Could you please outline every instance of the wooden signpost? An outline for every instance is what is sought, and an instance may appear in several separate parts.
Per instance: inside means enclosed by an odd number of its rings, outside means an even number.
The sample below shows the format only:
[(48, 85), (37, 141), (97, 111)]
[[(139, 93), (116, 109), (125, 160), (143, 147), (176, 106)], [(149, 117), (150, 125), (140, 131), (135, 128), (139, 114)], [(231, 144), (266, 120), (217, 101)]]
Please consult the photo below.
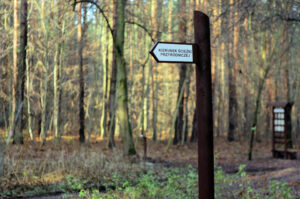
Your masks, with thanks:
[(193, 44), (166, 42), (156, 42), (149, 52), (155, 59), (159, 63), (196, 63), (196, 112), (198, 135), (198, 177), (199, 199), (214, 199), (214, 166), (213, 159), (214, 161), (213, 148), (213, 135), (212, 94), (211, 71), (211, 61), (210, 38), (209, 17), (200, 11), (194, 11), (194, 33), (195, 43)]

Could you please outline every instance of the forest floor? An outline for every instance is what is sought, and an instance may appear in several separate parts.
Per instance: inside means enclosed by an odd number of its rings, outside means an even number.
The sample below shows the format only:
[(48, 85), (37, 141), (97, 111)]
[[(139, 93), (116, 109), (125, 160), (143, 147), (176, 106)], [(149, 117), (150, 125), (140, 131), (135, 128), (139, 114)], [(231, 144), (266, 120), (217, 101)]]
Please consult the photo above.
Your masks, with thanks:
[[(260, 142), (255, 142), (253, 151), (252, 160), (248, 160), (249, 141), (239, 141), (229, 142), (223, 137), (214, 137), (214, 152), (216, 163), (219, 166), (228, 174), (233, 174), (238, 172), (240, 165), (245, 165), (245, 170), (251, 180), (258, 184), (264, 184), (269, 181), (276, 180), (287, 182), (289, 186), (293, 187), (295, 193), (300, 199), (300, 140), (297, 140), (294, 144), (294, 150), (297, 151), (297, 160), (276, 159), (272, 157), (271, 148), (272, 150), (271, 140), (264, 140)], [(161, 152), (157, 147), (161, 148), (166, 144), (160, 144), (160, 146), (155, 143), (149, 144), (154, 146), (149, 148), (149, 156), (156, 160), (166, 161), (171, 163), (174, 165), (181, 165), (190, 164), (197, 168), (197, 143), (181, 146), (173, 146), (171, 150)]]
[[(130, 178), (128, 172), (129, 168), (132, 172), (138, 171), (146, 163), (140, 164), (135, 163), (142, 162), (143, 148), (141, 144), (137, 144), (137, 151), (139, 155), (125, 160), (121, 153), (121, 145), (118, 141), (116, 150), (107, 150), (104, 141), (98, 141), (93, 143), (82, 145), (72, 138), (66, 138), (59, 145), (53, 141), (48, 141), (45, 146), (40, 146), (38, 142), (25, 142), (23, 146), (12, 145), (6, 150), (4, 170), (5, 168), (5, 174), (0, 186), (0, 191), (7, 192), (4, 198), (39, 198), (50, 199), (61, 198), (62, 191), (56, 191), (50, 188), (45, 189), (41, 195), (39, 191), (45, 184), (52, 185), (63, 181), (76, 190), (80, 190), (82, 186), (75, 187), (79, 178), (71, 177), (71, 175), (86, 176), (85, 183), (88, 186), (98, 186), (94, 179), (101, 184), (96, 176), (107, 176), (118, 170), (119, 174), (124, 174), (126, 178)], [(293, 189), (293, 194), (300, 197), (300, 146), (299, 139), (294, 147), (297, 152), (297, 159), (293, 160), (273, 159), (271, 152), (271, 143), (266, 141), (259, 142), (254, 143), (253, 160), (248, 162), (248, 141), (241, 141), (227, 142), (224, 137), (215, 137), (214, 142), (214, 150), (216, 165), (221, 167), (224, 172), (229, 175), (233, 175), (238, 172), (240, 165), (245, 165), (245, 171), (251, 181), (261, 185), (271, 180), (277, 180), (287, 182), (289, 187)], [(197, 169), (197, 143), (189, 143), (185, 145), (172, 146), (166, 151), (167, 141), (161, 141), (155, 142), (148, 140), (147, 163), (164, 167), (173, 168), (187, 167), (187, 165), (191, 165)], [(74, 195), (68, 198), (74, 198)]]

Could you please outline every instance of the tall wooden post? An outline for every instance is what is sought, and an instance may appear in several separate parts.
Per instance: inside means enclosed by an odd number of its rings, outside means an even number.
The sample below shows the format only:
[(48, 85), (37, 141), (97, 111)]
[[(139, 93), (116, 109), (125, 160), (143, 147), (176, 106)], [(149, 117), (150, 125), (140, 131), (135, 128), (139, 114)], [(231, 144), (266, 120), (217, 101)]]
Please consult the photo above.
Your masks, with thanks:
[(213, 146), (213, 123), (212, 92), (211, 63), (210, 37), (209, 18), (203, 13), (199, 11), (194, 11), (194, 25), (195, 43), (193, 44), (168, 42), (157, 42), (154, 44), (149, 52), (158, 63), (196, 63), (196, 115), (198, 130), (198, 164), (199, 186), (199, 199), (214, 199), (214, 166), (213, 159), (214, 161)]
[(198, 155), (199, 195), (199, 199), (214, 199), (214, 169), (213, 138), (213, 122), (212, 95), (211, 70), (211, 60), (210, 39), (210, 35), (209, 20), (208, 16), (203, 13), (199, 11), (194, 11), (194, 31), (195, 43), (197, 47), (198, 52), (195, 58), (196, 66), (196, 113), (198, 129)]

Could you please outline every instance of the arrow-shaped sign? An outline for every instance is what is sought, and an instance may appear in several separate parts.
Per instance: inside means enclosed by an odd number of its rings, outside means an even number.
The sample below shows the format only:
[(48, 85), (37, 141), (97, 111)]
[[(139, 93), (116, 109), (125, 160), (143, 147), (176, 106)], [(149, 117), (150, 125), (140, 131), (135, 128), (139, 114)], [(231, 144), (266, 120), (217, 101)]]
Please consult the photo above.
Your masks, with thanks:
[(194, 55), (194, 45), (192, 44), (181, 43), (163, 42), (156, 42), (153, 46), (149, 52), (155, 59), (157, 62), (176, 63), (193, 63), (195, 62)]

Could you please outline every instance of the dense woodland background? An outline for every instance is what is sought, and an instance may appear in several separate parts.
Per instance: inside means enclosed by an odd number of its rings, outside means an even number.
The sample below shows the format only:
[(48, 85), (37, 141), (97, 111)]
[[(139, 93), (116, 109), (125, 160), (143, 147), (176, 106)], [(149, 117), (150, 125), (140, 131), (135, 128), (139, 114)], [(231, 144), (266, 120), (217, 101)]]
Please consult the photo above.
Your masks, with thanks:
[(271, 139), (271, 111), (267, 104), (272, 101), (294, 101), (292, 116), (292, 138), (295, 142), (300, 133), (300, 25), (300, 2), (296, 0), (215, 0), (211, 1), (199, 0), (123, 0), (119, 1), (99, 0), (20, 0), (8, 1), (0, 1), (0, 123), (2, 134), (7, 142), (21, 143), (30, 139), (39, 140), (44, 145), (48, 138), (55, 138), (59, 141), (62, 136), (77, 136), (81, 142), (94, 141), (101, 138), (105, 139), (109, 148), (114, 147), (117, 136), (124, 141), (124, 154), (135, 154), (134, 138), (144, 135), (153, 140), (169, 139), (169, 144), (181, 144), (196, 140), (195, 121), (195, 85), (194, 64), (157, 64), (148, 52), (155, 41), (168, 41), (193, 43), (193, 10), (201, 10), (210, 17), (211, 30), (214, 132), (216, 136), (225, 136), (230, 141), (250, 138), (251, 126), (257, 125), (255, 139), (259, 141), (264, 138)]

